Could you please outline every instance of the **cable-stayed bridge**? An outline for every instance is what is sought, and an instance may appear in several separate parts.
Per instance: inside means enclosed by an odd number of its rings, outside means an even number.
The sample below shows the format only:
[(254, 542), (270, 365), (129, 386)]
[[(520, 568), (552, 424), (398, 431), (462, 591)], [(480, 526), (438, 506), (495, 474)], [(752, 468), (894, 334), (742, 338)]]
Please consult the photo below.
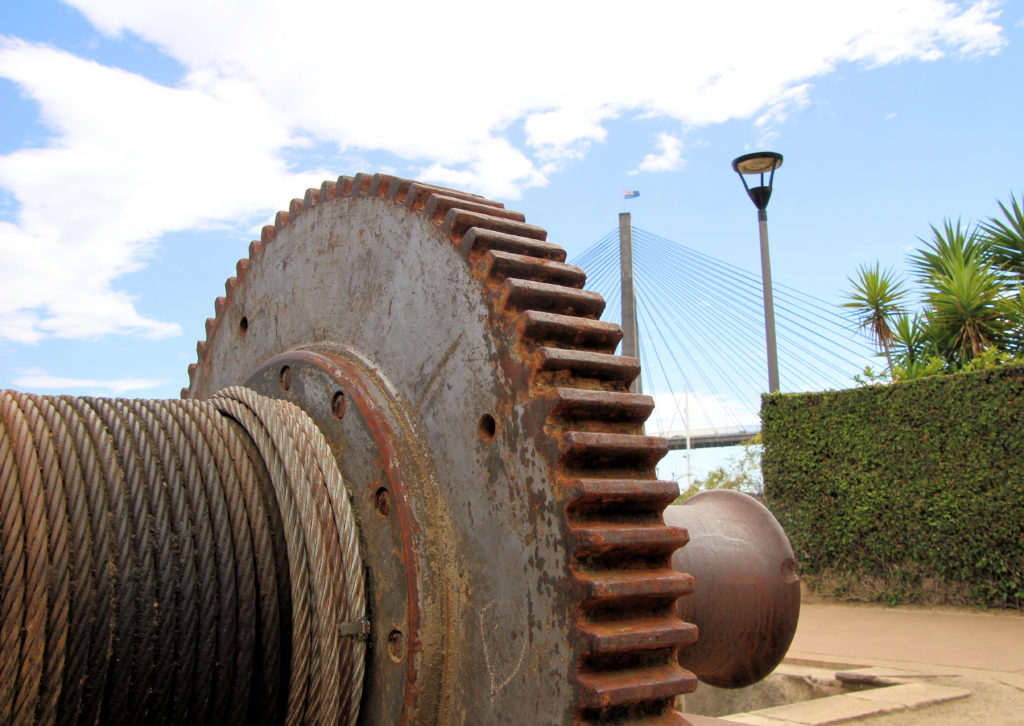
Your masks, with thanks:
[[(632, 226), (632, 274), (636, 303), (637, 334), (643, 392), (654, 397), (656, 408), (647, 424), (647, 432), (668, 438), (671, 449), (694, 449), (734, 445), (748, 440), (760, 430), (760, 395), (768, 389), (762, 285), (760, 275), (727, 263), (689, 247)], [(781, 391), (790, 392), (849, 388), (854, 376), (873, 360), (873, 350), (854, 324), (840, 313), (835, 305), (776, 282), (773, 286)], [(602, 319), (622, 322), (620, 251), (620, 231), (615, 229), (570, 261), (587, 271), (587, 287), (601, 293), (608, 303)]]

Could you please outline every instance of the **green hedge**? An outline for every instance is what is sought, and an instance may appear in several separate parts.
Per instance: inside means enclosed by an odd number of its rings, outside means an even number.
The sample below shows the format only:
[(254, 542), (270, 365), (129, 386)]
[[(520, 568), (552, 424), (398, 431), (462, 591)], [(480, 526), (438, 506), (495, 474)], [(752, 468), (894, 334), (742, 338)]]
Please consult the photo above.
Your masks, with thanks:
[(806, 581), (833, 594), (898, 603), (920, 601), (1020, 608), (1024, 602), (1024, 365), (1007, 365), (975, 372), (926, 378), (904, 383), (821, 393), (765, 395), (762, 402), (763, 466), (766, 501), (789, 535)]

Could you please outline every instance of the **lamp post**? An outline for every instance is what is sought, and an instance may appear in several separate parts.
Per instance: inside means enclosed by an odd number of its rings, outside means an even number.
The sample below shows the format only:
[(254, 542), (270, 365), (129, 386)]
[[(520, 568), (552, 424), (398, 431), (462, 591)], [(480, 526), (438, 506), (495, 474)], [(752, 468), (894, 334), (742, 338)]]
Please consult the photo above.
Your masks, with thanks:
[[(767, 355), (770, 393), (779, 391), (779, 381), (772, 287), (767, 230), (767, 219), (766, 208), (770, 199), (775, 170), (780, 167), (783, 161), (783, 156), (775, 152), (756, 152), (737, 157), (732, 162), (732, 166), (739, 176), (748, 195), (757, 208), (759, 227)], [(749, 187), (745, 176), (759, 176), (759, 186)], [(765, 185), (765, 174), (769, 179)]]

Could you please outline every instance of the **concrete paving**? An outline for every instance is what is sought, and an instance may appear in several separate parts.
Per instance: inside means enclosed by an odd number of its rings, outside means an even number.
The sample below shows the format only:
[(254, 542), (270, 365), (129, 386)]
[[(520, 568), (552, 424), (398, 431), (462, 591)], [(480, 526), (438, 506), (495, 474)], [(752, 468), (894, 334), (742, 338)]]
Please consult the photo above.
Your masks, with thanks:
[(755, 726), (820, 726), (837, 723), (871, 726), (918, 726), (926, 724), (1024, 726), (1024, 616), (1019, 613), (953, 609), (893, 608), (814, 601), (803, 603), (798, 628), (783, 668), (806, 666), (824, 668), (838, 675), (839, 681), (851, 679), (881, 687), (723, 717), (727, 722)]

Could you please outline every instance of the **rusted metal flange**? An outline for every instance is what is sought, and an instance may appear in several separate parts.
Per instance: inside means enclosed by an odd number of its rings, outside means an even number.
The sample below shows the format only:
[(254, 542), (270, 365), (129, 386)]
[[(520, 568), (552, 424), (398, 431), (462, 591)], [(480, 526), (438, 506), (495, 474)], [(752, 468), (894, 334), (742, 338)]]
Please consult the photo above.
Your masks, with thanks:
[(794, 636), (799, 615), (800, 591), (793, 550), (781, 526), (770, 512), (754, 498), (733, 490), (713, 490), (696, 495), (682, 504), (665, 508), (665, 522), (689, 530), (690, 544), (673, 554), (672, 565), (681, 572), (689, 572), (695, 579), (695, 594), (677, 601), (678, 616), (700, 627), (699, 641), (679, 653), (680, 663), (710, 685), (726, 688), (749, 686), (765, 677), (782, 661)]

